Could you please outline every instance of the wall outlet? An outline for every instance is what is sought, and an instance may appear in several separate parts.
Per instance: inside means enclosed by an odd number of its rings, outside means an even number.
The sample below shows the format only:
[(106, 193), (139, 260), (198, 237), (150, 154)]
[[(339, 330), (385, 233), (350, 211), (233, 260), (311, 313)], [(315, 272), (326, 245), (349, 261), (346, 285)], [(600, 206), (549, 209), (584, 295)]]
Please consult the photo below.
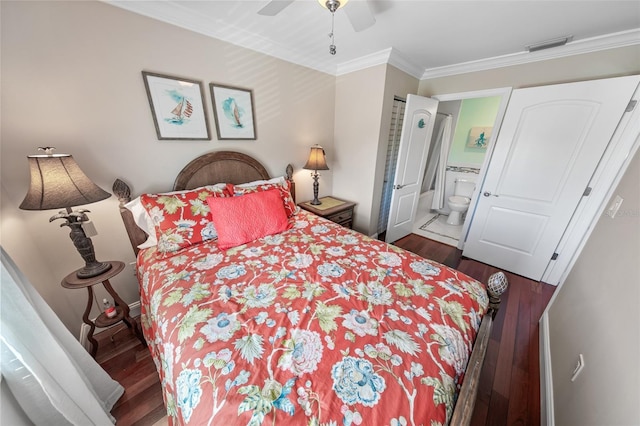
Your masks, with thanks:
[(578, 360), (576, 366), (573, 371), (572, 374), (571, 378), (571, 382), (575, 381), (582, 371), (585, 365), (584, 358), (583, 354), (579, 354)]

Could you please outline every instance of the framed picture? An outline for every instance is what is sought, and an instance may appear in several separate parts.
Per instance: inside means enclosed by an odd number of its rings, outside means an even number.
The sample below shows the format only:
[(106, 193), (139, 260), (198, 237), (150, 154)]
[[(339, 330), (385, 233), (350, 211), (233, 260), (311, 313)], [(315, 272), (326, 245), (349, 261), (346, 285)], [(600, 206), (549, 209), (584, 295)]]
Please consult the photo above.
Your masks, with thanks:
[(217, 134), (219, 140), (241, 139), (248, 140), (256, 140), (255, 117), (253, 103), (253, 94), (252, 90), (219, 85), (214, 83), (210, 83), (211, 96), (212, 100)]
[(169, 139), (178, 140), (210, 140), (207, 116), (205, 107), (203, 82), (153, 73), (143, 71), (142, 73), (158, 139), (163, 140)]
[(486, 149), (490, 138), (491, 137), (492, 127), (472, 127), (470, 130), (466, 146), (469, 148), (475, 148)]

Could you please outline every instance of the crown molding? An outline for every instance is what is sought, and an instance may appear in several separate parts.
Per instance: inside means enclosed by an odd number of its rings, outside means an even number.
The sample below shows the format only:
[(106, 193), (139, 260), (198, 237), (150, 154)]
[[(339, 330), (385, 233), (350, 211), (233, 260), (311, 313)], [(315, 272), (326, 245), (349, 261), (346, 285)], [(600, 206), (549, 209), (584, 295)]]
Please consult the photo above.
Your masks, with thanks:
[[(560, 47), (532, 52), (525, 51), (517, 53), (441, 67), (431, 68), (423, 70), (407, 59), (394, 48), (390, 48), (361, 57), (351, 61), (341, 63), (337, 65), (335, 75), (342, 75), (387, 63), (420, 80), (436, 78), (488, 70), (559, 58), (640, 44), (640, 28), (576, 41)], [(322, 71), (329, 72), (326, 66)]]
[(525, 51), (519, 53), (495, 57), (481, 60), (434, 68), (424, 70), (420, 78), (422, 80), (475, 72), (547, 60), (600, 51), (609, 49), (625, 47), (640, 44), (640, 28), (576, 41), (563, 46), (546, 50), (542, 50), (530, 53)]
[(211, 23), (199, 17), (193, 18), (180, 2), (173, 0), (160, 3), (162, 8), (152, 7), (151, 2), (118, 0), (101, 0), (104, 2), (138, 14), (189, 30), (264, 54), (285, 61), (332, 75), (338, 76), (384, 64), (389, 64), (420, 80), (436, 78), (475, 72), (559, 58), (640, 44), (640, 28), (571, 42), (563, 46), (534, 52), (523, 51), (518, 53), (445, 66), (423, 69), (414, 64), (393, 47), (388, 48), (347, 62), (337, 63), (333, 60), (317, 60), (308, 55), (290, 52), (272, 41), (249, 32), (243, 28), (227, 28), (224, 32), (215, 30)]
[(389, 63), (389, 62), (393, 48), (388, 48), (381, 51), (377, 52), (349, 61), (338, 64), (336, 68), (335, 75), (338, 76), (369, 68), (375, 66)]
[(414, 77), (419, 80), (423, 74), (424, 70), (413, 63), (401, 54), (395, 49), (392, 49), (389, 61), (389, 64)]
[(338, 64), (336, 71), (336, 76), (342, 75), (383, 64), (389, 64), (414, 77), (419, 80), (423, 74), (424, 70), (417, 66), (407, 59), (395, 48), (388, 48), (381, 51), (370, 54), (356, 59)]
[(274, 58), (336, 76), (336, 66), (335, 61), (319, 61), (308, 55), (294, 53), (266, 38), (255, 34), (243, 28), (226, 26), (223, 32), (202, 17), (193, 17), (188, 9), (175, 0), (160, 2), (163, 7), (157, 7), (158, 3), (154, 2), (121, 0), (100, 0), (106, 3), (134, 13), (209, 37), (257, 52)]

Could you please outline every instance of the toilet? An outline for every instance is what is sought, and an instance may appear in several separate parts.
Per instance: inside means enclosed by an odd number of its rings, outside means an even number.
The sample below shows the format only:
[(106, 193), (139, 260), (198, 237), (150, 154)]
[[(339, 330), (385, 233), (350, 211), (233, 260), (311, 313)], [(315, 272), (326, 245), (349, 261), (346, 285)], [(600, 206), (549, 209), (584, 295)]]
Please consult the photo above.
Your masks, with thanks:
[(462, 223), (464, 213), (468, 210), (470, 203), (472, 194), (475, 188), (475, 181), (457, 178), (454, 185), (454, 195), (448, 197), (448, 206), (451, 211), (446, 221), (447, 224), (452, 225), (461, 225)]

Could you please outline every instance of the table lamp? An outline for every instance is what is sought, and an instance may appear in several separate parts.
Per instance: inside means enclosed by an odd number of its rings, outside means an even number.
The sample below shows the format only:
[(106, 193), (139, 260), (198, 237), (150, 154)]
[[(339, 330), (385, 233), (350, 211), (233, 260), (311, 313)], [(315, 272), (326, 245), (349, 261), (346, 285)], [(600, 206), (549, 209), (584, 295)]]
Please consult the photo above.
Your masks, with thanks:
[(315, 205), (319, 205), (323, 203), (318, 199), (319, 185), (319, 181), (318, 183), (319, 175), (318, 170), (329, 170), (326, 162), (324, 149), (317, 144), (313, 146), (312, 145), (309, 157), (306, 163), (303, 168), (309, 170), (313, 170), (312, 176), (314, 181), (313, 185), (314, 193), (314, 199), (308, 204)]
[(89, 210), (81, 209), (74, 212), (71, 207), (88, 204), (103, 200), (111, 196), (92, 182), (82, 171), (71, 155), (65, 154), (53, 154), (53, 147), (38, 148), (45, 151), (46, 155), (36, 155), (28, 156), (30, 171), (30, 185), (27, 193), (19, 208), (25, 210), (44, 210), (66, 208), (49, 219), (50, 223), (57, 219), (65, 219), (65, 223), (59, 226), (68, 226), (71, 230), (69, 235), (75, 246), (85, 262), (85, 266), (77, 272), (77, 277), (83, 279), (98, 276), (111, 268), (110, 262), (97, 262), (91, 238), (87, 237), (81, 224), (89, 220), (86, 214)]

